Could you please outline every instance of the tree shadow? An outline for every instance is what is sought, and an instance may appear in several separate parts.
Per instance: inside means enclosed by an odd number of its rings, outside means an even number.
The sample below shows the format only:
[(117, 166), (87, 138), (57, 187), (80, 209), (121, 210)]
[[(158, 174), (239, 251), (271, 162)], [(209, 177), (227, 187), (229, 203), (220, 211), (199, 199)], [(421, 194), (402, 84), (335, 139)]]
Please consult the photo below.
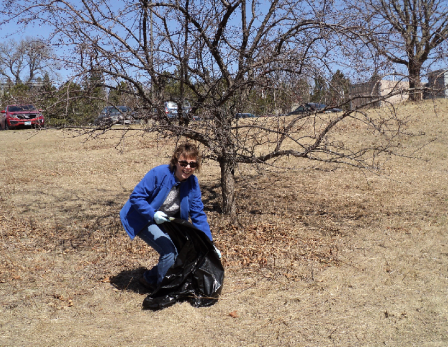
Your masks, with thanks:
[(143, 274), (147, 269), (143, 267), (138, 267), (140, 268), (129, 270), (124, 270), (114, 276), (110, 277), (110, 282), (113, 286), (119, 290), (124, 291), (131, 291), (140, 294), (146, 294), (150, 293), (150, 290), (140, 283), (139, 279), (141, 278)]
[(217, 197), (221, 195), (218, 192), (221, 186), (220, 184), (214, 184), (216, 185), (208, 184), (201, 184), (202, 198), (202, 199), (204, 206), (204, 212), (216, 212), (221, 213), (222, 211), (220, 204)]

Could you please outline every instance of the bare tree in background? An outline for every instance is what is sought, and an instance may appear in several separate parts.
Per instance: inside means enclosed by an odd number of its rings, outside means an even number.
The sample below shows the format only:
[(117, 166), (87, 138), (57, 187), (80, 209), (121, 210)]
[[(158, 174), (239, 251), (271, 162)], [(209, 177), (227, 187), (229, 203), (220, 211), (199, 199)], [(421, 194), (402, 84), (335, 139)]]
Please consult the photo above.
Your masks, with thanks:
[(421, 82), (421, 74), (423, 66), (446, 58), (448, 31), (448, 3), (444, 0), (358, 0), (356, 1), (346, 1), (347, 5), (353, 11), (348, 11), (357, 22), (363, 21), (364, 26), (361, 30), (366, 36), (364, 43), (372, 47), (377, 54), (385, 58), (391, 63), (403, 66), (407, 71), (411, 91), (410, 96), (413, 101), (422, 99)]
[(33, 81), (39, 73), (41, 77), (45, 76), (45, 73), (53, 70), (54, 65), (52, 52), (48, 45), (44, 41), (37, 39), (27, 38), (21, 42), (23, 43), (25, 53), (24, 58), (25, 64), (27, 68), (27, 81)]
[(0, 43), (0, 74), (5, 77), (9, 80), (16, 84), (21, 82), (21, 75), (23, 71), (24, 67), (24, 55), (21, 49), (19, 44), (13, 40), (11, 40), (5, 43)]
[(49, 47), (46, 43), (39, 39), (27, 37), (19, 42), (12, 40), (0, 43), (0, 75), (16, 84), (21, 83), (27, 83), (32, 81), (38, 76), (43, 77), (45, 73), (53, 70), (54, 63), (51, 49)]
[[(376, 168), (379, 154), (390, 153), (397, 144), (394, 140), (400, 134), (402, 122), (393, 115), (380, 119), (351, 111), (340, 113), (305, 113), (297, 116), (248, 119), (235, 119), (236, 114), (253, 109), (266, 91), (288, 93), (284, 86), (307, 82), (315, 75), (332, 77), (331, 65), (336, 49), (344, 42), (341, 38), (354, 32), (339, 20), (340, 16), (331, 8), (332, 2), (309, 2), (277, 0), (261, 5), (258, 1), (196, 1), (192, 0), (152, 2), (148, 0), (125, 1), (112, 5), (106, 0), (61, 1), (50, 2), (10, 0), (4, 8), (12, 19), (18, 18), (25, 24), (38, 20), (54, 27), (53, 40), (66, 49), (65, 57), (66, 67), (73, 69), (73, 80), (95, 71), (104, 77), (103, 85), (110, 89), (120, 88), (120, 93), (128, 93), (138, 98), (142, 117), (150, 121), (143, 129), (178, 138), (184, 137), (203, 144), (206, 157), (219, 163), (221, 169), (222, 211), (227, 214), (235, 214), (235, 172), (239, 164), (263, 164), (276, 165), (282, 157), (292, 156), (320, 162), (341, 163), (363, 168)], [(346, 121), (359, 121), (378, 134), (378, 138), (351, 146), (340, 142), (332, 135), (339, 124)], [(167, 78), (177, 84), (175, 96), (180, 114), (174, 119), (167, 117), (164, 112), (165, 88)], [(188, 98), (192, 106), (189, 112), (181, 107)], [(295, 97), (306, 101), (308, 96)], [(192, 121), (197, 115), (202, 121)]]

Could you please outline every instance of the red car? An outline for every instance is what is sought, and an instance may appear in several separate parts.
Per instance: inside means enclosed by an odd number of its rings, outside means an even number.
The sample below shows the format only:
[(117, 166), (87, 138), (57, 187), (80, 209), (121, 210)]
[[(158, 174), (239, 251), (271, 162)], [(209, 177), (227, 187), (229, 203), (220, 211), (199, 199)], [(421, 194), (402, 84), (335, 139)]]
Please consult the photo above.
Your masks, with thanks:
[(0, 116), (0, 127), (2, 130), (6, 130), (18, 127), (44, 127), (44, 117), (41, 112), (41, 110), (37, 110), (33, 105), (8, 105), (5, 110), (2, 110)]

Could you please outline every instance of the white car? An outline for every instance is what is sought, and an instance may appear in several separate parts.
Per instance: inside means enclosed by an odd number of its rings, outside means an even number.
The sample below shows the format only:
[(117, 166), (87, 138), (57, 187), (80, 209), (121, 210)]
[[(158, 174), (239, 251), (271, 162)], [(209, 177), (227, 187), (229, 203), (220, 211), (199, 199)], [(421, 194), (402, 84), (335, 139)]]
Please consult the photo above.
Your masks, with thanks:
[[(173, 101), (169, 101), (165, 102), (165, 113), (168, 118), (177, 118), (178, 110), (177, 103)], [(186, 100), (185, 99), (183, 106), (183, 110), (184, 114), (188, 114), (191, 109), (190, 103)]]

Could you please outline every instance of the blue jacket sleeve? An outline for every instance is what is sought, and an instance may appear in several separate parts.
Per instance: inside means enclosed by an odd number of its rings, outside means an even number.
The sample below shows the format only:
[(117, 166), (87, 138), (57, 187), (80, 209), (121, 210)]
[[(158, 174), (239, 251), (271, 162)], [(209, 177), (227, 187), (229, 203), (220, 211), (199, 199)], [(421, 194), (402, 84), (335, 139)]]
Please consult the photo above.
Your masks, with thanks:
[(201, 193), (197, 177), (194, 177), (194, 183), (192, 191), (190, 197), (191, 198), (190, 205), (190, 217), (194, 226), (205, 233), (212, 242), (213, 239), (207, 219), (207, 217), (204, 211), (204, 206), (202, 200)]
[(149, 222), (152, 221), (155, 213), (156, 212), (150, 203), (155, 195), (156, 183), (156, 176), (153, 170), (150, 170), (145, 176), (137, 185), (134, 189), (130, 196), (129, 200), (133, 208), (140, 213), (141, 216)]

